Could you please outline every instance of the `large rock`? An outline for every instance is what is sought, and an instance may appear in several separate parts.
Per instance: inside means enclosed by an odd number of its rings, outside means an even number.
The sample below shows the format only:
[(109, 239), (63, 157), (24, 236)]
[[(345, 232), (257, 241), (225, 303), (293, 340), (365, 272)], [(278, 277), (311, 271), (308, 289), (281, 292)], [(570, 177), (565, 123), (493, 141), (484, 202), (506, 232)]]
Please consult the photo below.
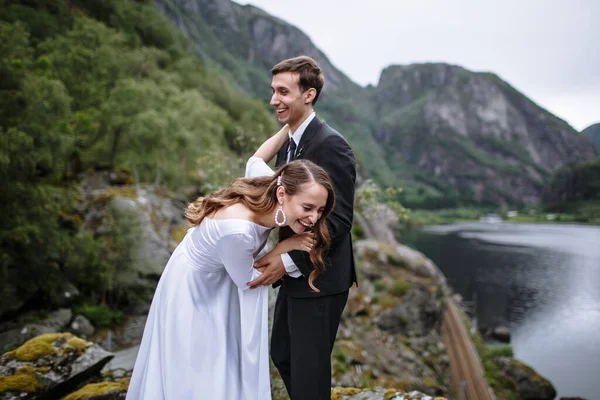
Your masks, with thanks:
[(551, 383), (530, 367), (518, 360), (505, 357), (500, 357), (493, 360), (500, 368), (500, 374), (514, 381), (518, 386), (520, 399), (553, 400), (556, 396), (557, 392)]
[(3, 353), (14, 349), (26, 342), (26, 341), (42, 334), (53, 333), (57, 331), (47, 326), (36, 324), (27, 324), (21, 327), (13, 329), (0, 333), (0, 352)]
[(432, 293), (427, 287), (419, 286), (410, 288), (404, 298), (402, 303), (385, 312), (380, 318), (377, 324), (380, 329), (392, 332), (420, 336), (428, 334), (431, 330), (439, 328), (442, 318), (442, 303), (436, 293)]
[(427, 257), (422, 253), (407, 246), (396, 243), (384, 243), (371, 239), (361, 240), (356, 242), (354, 248), (356, 257), (362, 260), (362, 272), (370, 278), (378, 278), (382, 276), (382, 269), (379, 267), (383, 264), (387, 264), (403, 268), (420, 277), (426, 278), (430, 278), (435, 282), (440, 285), (444, 294), (450, 294), (451, 291), (441, 270)]
[(81, 315), (77, 315), (73, 320), (70, 326), (70, 330), (77, 335), (86, 338), (91, 337), (95, 332), (95, 328), (88, 319)]
[(54, 399), (64, 395), (75, 389), (81, 383), (97, 375), (105, 364), (114, 356), (97, 345), (79, 338), (69, 333), (50, 333), (31, 339), (15, 350), (5, 353), (0, 360), (0, 400), (6, 400), (26, 396), (30, 398), (43, 398)]
[(446, 400), (442, 397), (433, 397), (417, 391), (405, 392), (394, 389), (368, 389), (346, 388), (333, 388), (332, 393), (331, 400)]
[(510, 343), (511, 337), (511, 333), (509, 328), (505, 326), (494, 326), (496, 327), (491, 327), (480, 330), (483, 336), (487, 340), (494, 340), (505, 343)]
[[(27, 323), (0, 333), (0, 352), (4, 352), (12, 350), (23, 344), (28, 340), (42, 334), (57, 332), (66, 328), (72, 317), (72, 311), (69, 309), (60, 309), (51, 313), (44, 319), (35, 323)], [(17, 320), (10, 326), (20, 325), (21, 320)], [(24, 318), (28, 317), (32, 318), (32, 314)]]
[(124, 232), (132, 243), (128, 257), (130, 261), (122, 268), (118, 268), (114, 277), (116, 285), (123, 289), (127, 296), (128, 309), (122, 310), (129, 314), (143, 314), (147, 313), (156, 284), (173, 250), (186, 230), (184, 217), (185, 201), (180, 198), (166, 192), (161, 192), (151, 187), (144, 188), (133, 185), (115, 186), (108, 185), (109, 177), (104, 174), (98, 173), (83, 178), (81, 186), (85, 205), (85, 216), (82, 229), (92, 232), (96, 238), (106, 237), (110, 239), (114, 233), (115, 226), (126, 226), (128, 231)]

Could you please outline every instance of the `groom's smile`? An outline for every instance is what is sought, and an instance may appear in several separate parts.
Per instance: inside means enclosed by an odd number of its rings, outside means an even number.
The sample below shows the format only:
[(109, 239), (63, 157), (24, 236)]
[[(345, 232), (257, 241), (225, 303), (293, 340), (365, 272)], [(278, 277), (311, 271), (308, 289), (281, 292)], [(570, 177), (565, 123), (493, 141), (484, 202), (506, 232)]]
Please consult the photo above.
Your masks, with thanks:
[(272, 85), (272, 95), (270, 105), (274, 107), (276, 111), (278, 119), (281, 123), (287, 123), (294, 132), (298, 127), (310, 114), (313, 110), (310, 97), (308, 91), (302, 91), (299, 84), (299, 74), (290, 72), (283, 72), (273, 76)]

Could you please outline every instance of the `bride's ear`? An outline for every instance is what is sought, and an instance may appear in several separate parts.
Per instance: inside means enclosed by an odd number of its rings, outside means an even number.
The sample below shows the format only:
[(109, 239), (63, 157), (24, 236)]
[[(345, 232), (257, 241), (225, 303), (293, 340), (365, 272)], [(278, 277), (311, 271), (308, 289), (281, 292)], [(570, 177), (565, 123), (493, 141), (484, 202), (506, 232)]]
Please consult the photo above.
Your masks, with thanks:
[(277, 200), (279, 204), (282, 204), (286, 194), (285, 192), (285, 188), (283, 186), (279, 186), (276, 191), (276, 194)]

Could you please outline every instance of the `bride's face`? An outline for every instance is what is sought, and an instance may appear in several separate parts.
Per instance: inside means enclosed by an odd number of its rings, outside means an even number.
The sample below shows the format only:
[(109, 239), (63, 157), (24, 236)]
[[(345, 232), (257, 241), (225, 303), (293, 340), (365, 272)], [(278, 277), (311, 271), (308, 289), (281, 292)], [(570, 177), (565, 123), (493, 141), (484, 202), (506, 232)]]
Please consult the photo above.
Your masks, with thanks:
[(315, 182), (304, 184), (298, 193), (292, 196), (287, 195), (283, 196), (283, 209), (287, 217), (287, 224), (294, 232), (299, 233), (310, 229), (321, 217), (327, 202), (328, 194), (327, 190), (321, 185)]

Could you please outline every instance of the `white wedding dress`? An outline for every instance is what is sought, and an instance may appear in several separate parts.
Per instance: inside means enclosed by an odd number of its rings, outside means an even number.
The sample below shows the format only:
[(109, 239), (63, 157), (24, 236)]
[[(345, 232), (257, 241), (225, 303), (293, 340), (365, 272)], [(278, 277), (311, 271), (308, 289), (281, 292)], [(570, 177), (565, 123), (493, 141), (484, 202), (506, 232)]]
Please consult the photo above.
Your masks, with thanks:
[[(266, 242), (271, 229), (243, 219), (213, 219), (206, 217), (199, 226), (190, 229), (167, 263), (157, 287), (149, 313), (126, 399), (131, 400), (187, 400), (196, 399), (219, 400), (271, 400), (268, 346), (268, 288), (264, 286), (251, 290), (245, 284), (261, 274), (253, 268), (254, 259)], [(261, 160), (253, 157), (248, 162), (246, 176), (272, 175), (273, 171)]]

